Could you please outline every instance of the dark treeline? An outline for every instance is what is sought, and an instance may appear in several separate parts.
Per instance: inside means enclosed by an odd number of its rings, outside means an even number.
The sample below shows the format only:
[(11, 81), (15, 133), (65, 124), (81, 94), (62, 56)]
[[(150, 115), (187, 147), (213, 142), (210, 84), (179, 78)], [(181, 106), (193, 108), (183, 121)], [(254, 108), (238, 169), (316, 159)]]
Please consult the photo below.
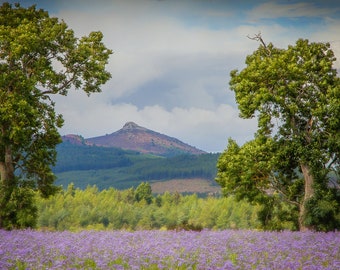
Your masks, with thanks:
[[(76, 189), (72, 184), (65, 190), (48, 199), (36, 198), (39, 211), (39, 217), (37, 225), (38, 229), (57, 230), (71, 230), (75, 231), (86, 229), (111, 230), (174, 229), (200, 230), (205, 228), (212, 229), (262, 229), (263, 227), (258, 219), (258, 214), (261, 210), (260, 206), (252, 205), (244, 201), (238, 202), (232, 197), (227, 198), (221, 197), (213, 197), (199, 198), (196, 194), (190, 195), (184, 195), (177, 193), (166, 193), (156, 196), (152, 195), (150, 185), (142, 182), (136, 189), (119, 190), (112, 188), (100, 191), (94, 186), (88, 187), (84, 190)], [(292, 223), (278, 223), (276, 229), (294, 229)]]
[(75, 145), (65, 142), (57, 147), (58, 154), (56, 166), (53, 169), (57, 176), (56, 184), (67, 187), (72, 181), (76, 187), (85, 189), (87, 185), (95, 185), (101, 190), (113, 187), (120, 189), (126, 189), (132, 186), (136, 187), (140, 183), (144, 181), (165, 180), (179, 178), (201, 178), (211, 180), (213, 184), (217, 171), (216, 165), (219, 154), (183, 155), (172, 157), (162, 157), (114, 148), (80, 145)]
[(140, 175), (140, 179), (161, 179), (186, 178), (192, 178), (197, 177), (209, 179), (214, 179), (217, 171), (216, 166), (217, 160), (220, 154), (204, 154), (200, 155), (184, 155), (168, 158), (146, 159), (135, 164), (130, 168), (130, 172), (136, 175)]
[(132, 164), (129, 156), (138, 155), (138, 152), (127, 151), (117, 148), (109, 148), (93, 146), (83, 145), (75, 145), (68, 142), (64, 142), (57, 146), (57, 161), (56, 166), (52, 169), (56, 173), (78, 170), (105, 169), (128, 166)]

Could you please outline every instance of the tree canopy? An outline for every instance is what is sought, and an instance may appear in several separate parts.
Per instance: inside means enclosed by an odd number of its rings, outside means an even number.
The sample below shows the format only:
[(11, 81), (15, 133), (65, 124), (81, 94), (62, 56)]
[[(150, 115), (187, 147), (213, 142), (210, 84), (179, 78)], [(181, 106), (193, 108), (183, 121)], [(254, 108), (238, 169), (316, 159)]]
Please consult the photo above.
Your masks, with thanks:
[[(246, 66), (242, 71), (235, 70), (231, 71), (230, 89), (234, 91), (241, 117), (246, 118), (257, 117), (258, 129), (253, 140), (239, 147), (234, 140), (230, 139), (227, 148), (221, 156), (218, 162), (217, 182), (222, 186), (225, 195), (234, 194), (240, 199), (245, 198), (264, 205), (263, 221), (270, 227), (278, 227), (271, 223), (274, 209), (282, 209), (283, 204), (290, 207), (290, 215), (284, 215), (278, 211), (277, 218), (282, 221), (286, 218), (295, 219), (299, 229), (331, 230), (340, 226), (340, 205), (339, 172), (340, 142), (340, 80), (333, 65), (336, 59), (329, 43), (317, 43), (302, 39), (285, 49), (276, 48), (271, 42), (267, 46), (260, 35), (255, 37), (262, 43), (258, 49), (246, 58)], [(274, 207), (264, 207), (270, 205)]]
[[(0, 8), (0, 154), (0, 227), (20, 227), (30, 225), (18, 219), (19, 208), (31, 208), (30, 215), (34, 216), (36, 212), (32, 201), (26, 205), (20, 205), (20, 201), (15, 194), (30, 197), (29, 191), (38, 189), (43, 196), (48, 196), (57, 190), (53, 185), (54, 177), (50, 167), (55, 164), (56, 156), (55, 146), (61, 141), (58, 130), (63, 124), (63, 117), (55, 112), (54, 103), (50, 97), (54, 94), (66, 95), (70, 89), (82, 89), (88, 94), (101, 91), (100, 86), (109, 80), (111, 76), (105, 68), (112, 51), (106, 48), (102, 41), (103, 37), (102, 32), (92, 32), (87, 36), (80, 38), (75, 37), (73, 30), (69, 29), (65, 22), (49, 16), (48, 12), (34, 6), (24, 8), (17, 4), (4, 3)], [(28, 189), (24, 192), (20, 192), (23, 188)]]

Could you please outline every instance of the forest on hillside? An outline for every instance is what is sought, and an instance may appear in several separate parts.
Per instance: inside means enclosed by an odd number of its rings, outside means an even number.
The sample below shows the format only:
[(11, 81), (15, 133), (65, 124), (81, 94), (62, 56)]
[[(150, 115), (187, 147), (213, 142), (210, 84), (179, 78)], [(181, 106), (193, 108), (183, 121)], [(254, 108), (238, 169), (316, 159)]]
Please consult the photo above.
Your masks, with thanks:
[(57, 177), (56, 185), (61, 185), (66, 188), (71, 182), (77, 187), (84, 189), (89, 185), (96, 185), (100, 190), (112, 187), (120, 189), (125, 189), (138, 186), (143, 181), (167, 180), (172, 179), (200, 178), (210, 180), (212, 184), (216, 184), (214, 180), (217, 172), (216, 164), (220, 154), (182, 155), (171, 157), (163, 157), (147, 154), (142, 154), (137, 152), (115, 148), (81, 145), (76, 145), (66, 142), (64, 142), (57, 147), (57, 161), (56, 165), (53, 169)]

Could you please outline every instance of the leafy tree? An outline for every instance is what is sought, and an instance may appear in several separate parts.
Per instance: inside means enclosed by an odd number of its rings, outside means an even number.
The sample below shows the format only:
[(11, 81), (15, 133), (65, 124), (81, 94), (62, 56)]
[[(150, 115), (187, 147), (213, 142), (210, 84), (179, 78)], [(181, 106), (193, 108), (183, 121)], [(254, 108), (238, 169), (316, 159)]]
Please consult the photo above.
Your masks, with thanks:
[[(267, 207), (267, 214), (262, 216), (268, 218), (275, 212), (283, 218), (278, 209), (288, 209), (278, 204), (281, 202), (289, 203), (296, 214), (299, 230), (315, 229), (330, 230), (339, 226), (340, 193), (339, 186), (340, 124), (340, 81), (333, 64), (335, 58), (329, 43), (311, 43), (307, 40), (299, 39), (294, 46), (290, 46), (286, 49), (275, 48), (271, 43), (266, 45), (260, 35), (254, 38), (262, 43), (257, 50), (246, 58), (246, 67), (241, 71), (233, 70), (231, 74), (230, 87), (235, 93), (241, 117), (246, 118), (258, 117), (258, 129), (254, 139), (240, 147), (231, 138), (226, 150), (221, 156), (218, 162), (217, 182), (222, 186), (225, 195), (235, 194), (238, 199), (246, 198), (256, 203), (276, 205), (275, 209)], [(293, 213), (289, 218), (295, 217)]]
[[(55, 113), (54, 106), (51, 95), (56, 94), (67, 95), (70, 88), (82, 89), (88, 94), (95, 92), (100, 92), (100, 86), (110, 78), (110, 74), (105, 69), (111, 50), (107, 49), (102, 42), (103, 36), (101, 32), (93, 32), (79, 39), (74, 36), (74, 32), (64, 22), (52, 17), (44, 10), (38, 10), (35, 6), (24, 8), (17, 4), (4, 3), (0, 8), (0, 152), (0, 227), (10, 227), (9, 224), (17, 224), (18, 215), (11, 205), (17, 205), (12, 202), (13, 194), (27, 195), (19, 190), (25, 181), (29, 181), (34, 189), (38, 189), (42, 196), (48, 196), (56, 191), (56, 187), (52, 185), (55, 178), (49, 167), (55, 164), (56, 155), (55, 147), (61, 141), (58, 130), (63, 124), (62, 116)], [(13, 215), (7, 216), (8, 211), (12, 211)]]
[(141, 202), (139, 201), (145, 200), (145, 202), (149, 204), (151, 203), (153, 198), (152, 194), (152, 190), (151, 185), (147, 182), (143, 182), (138, 186), (137, 187), (135, 191), (135, 197), (136, 201)]

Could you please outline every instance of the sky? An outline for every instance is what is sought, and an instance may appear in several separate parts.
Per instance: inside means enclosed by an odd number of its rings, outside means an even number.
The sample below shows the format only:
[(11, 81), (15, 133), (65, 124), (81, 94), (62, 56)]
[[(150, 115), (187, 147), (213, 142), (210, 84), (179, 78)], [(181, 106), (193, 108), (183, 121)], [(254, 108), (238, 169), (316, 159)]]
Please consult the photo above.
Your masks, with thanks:
[(280, 48), (295, 44), (297, 39), (302, 38), (315, 42), (329, 42), (338, 59), (334, 64), (340, 74), (340, 2), (336, 0), (274, 1), (194, 0), (52, 0), (18, 0), (9, 2), (17, 2), (26, 7), (35, 4), (40, 8), (47, 10), (51, 16), (64, 20), (70, 28), (74, 30), (77, 37), (87, 35), (92, 31), (102, 31), (105, 45), (114, 52), (111, 56), (107, 68), (112, 74), (111, 80), (102, 86), (102, 92), (89, 97), (81, 91), (70, 91), (67, 97), (55, 96), (56, 111), (64, 116), (65, 124), (60, 130), (60, 134), (77, 134), (87, 138), (113, 133), (123, 127), (126, 122), (132, 121), (141, 126), (173, 137), (207, 152), (221, 152), (226, 149), (228, 138), (232, 138), (240, 144), (253, 139), (257, 126), (256, 119), (240, 119), (234, 94), (229, 88), (230, 71), (235, 69), (243, 70), (246, 56), (251, 54), (258, 48), (259, 43), (248, 38), (260, 33), (264, 41)]

